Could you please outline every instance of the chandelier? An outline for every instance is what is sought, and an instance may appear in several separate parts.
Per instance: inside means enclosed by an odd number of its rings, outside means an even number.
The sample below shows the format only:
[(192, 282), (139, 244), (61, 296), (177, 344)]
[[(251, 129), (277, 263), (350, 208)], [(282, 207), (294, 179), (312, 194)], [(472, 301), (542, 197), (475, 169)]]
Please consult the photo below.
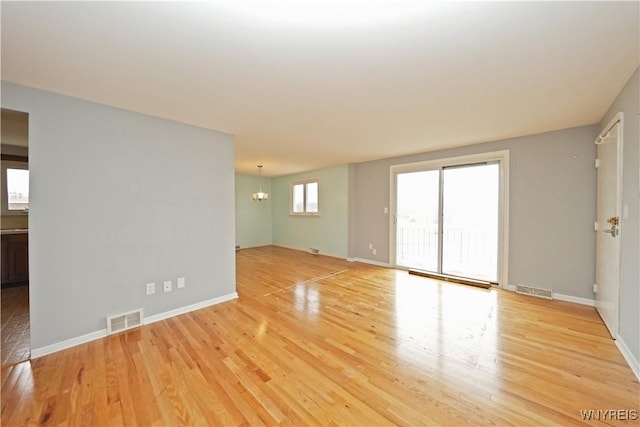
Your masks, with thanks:
[(268, 198), (268, 193), (263, 192), (261, 186), (261, 177), (262, 165), (258, 165), (259, 175), (259, 191), (255, 193), (251, 194), (254, 201), (260, 201), (267, 200)]

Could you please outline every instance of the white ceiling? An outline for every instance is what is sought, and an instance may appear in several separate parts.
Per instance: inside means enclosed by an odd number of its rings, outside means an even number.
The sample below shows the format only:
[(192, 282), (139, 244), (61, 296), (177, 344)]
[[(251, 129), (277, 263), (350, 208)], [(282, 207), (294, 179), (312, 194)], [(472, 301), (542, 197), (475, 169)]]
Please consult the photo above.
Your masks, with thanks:
[(264, 164), (264, 174), (271, 176), (554, 130), (598, 122), (640, 62), (639, 2), (472, 2), (330, 1), (318, 2), (246, 1), (186, 2), (2, 2), (2, 76), (4, 80), (234, 134), (236, 141), (236, 171), (255, 175), (258, 163)]

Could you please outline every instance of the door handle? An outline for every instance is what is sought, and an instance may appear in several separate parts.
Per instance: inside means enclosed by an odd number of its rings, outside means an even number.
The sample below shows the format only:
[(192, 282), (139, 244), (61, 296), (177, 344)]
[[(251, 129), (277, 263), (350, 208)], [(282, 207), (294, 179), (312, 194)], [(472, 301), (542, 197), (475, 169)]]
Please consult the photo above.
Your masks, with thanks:
[(604, 233), (611, 234), (612, 237), (614, 237), (618, 236), (619, 232), (619, 231), (616, 225), (612, 225), (610, 229), (603, 230)]

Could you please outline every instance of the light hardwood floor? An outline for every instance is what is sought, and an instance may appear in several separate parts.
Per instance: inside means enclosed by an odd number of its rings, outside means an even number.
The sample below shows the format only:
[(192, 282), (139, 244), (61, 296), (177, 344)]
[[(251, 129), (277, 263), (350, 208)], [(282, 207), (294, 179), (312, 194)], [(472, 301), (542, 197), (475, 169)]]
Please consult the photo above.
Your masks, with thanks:
[(2, 370), (2, 425), (208, 425), (561, 425), (638, 424), (638, 420), (597, 422), (581, 420), (580, 410), (639, 410), (640, 386), (593, 309), (585, 306), (439, 282), (397, 271), (274, 247), (237, 251), (237, 285), (240, 298), (46, 356)]
[(0, 325), (1, 366), (6, 366), (29, 359), (30, 355), (30, 332), (29, 309), (29, 289), (28, 285), (23, 285), (19, 286), (3, 288), (0, 292), (0, 311), (1, 327)]

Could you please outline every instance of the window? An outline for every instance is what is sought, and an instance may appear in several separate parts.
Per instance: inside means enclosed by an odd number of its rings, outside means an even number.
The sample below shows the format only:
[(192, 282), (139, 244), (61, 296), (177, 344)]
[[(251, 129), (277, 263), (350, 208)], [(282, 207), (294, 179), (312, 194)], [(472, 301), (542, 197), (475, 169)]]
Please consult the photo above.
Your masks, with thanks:
[(316, 178), (311, 180), (292, 182), (291, 185), (291, 214), (298, 215), (319, 214), (319, 182)]
[(9, 211), (24, 211), (28, 210), (29, 202), (29, 171), (25, 169), (17, 169), (7, 168), (7, 205)]
[(29, 177), (28, 162), (9, 160), (3, 160), (1, 169), (2, 171), (0, 182), (2, 182), (1, 189), (1, 210), (3, 215), (22, 215), (28, 212), (29, 206)]

